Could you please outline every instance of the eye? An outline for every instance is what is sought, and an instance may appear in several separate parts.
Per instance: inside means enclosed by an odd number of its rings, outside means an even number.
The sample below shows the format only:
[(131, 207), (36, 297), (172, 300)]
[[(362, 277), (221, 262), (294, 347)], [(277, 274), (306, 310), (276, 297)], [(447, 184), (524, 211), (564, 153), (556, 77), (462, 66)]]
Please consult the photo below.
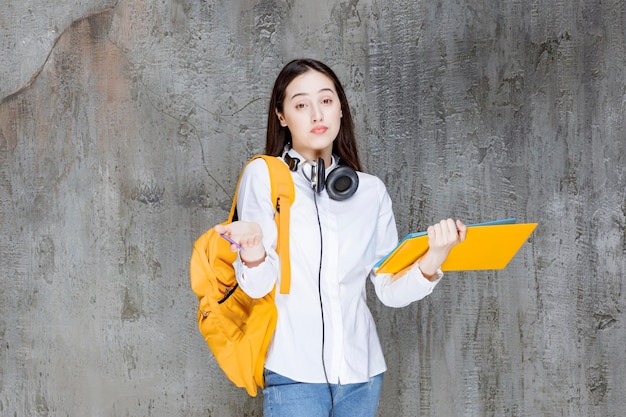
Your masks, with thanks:
[(295, 105), (295, 108), (298, 110), (303, 109), (307, 106), (303, 103), (299, 103)]
[(331, 98), (326, 98), (322, 100), (322, 103), (325, 104), (331, 104), (333, 103), (333, 99)]

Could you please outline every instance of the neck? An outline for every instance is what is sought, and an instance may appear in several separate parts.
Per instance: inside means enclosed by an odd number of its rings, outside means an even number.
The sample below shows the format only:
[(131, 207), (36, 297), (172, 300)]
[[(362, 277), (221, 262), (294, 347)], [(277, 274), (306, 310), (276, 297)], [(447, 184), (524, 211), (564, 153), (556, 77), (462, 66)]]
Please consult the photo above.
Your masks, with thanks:
[(305, 160), (310, 161), (317, 161), (318, 158), (323, 158), (326, 168), (330, 166), (332, 162), (332, 149), (320, 150), (321, 151), (309, 150), (303, 151), (296, 148), (293, 149)]

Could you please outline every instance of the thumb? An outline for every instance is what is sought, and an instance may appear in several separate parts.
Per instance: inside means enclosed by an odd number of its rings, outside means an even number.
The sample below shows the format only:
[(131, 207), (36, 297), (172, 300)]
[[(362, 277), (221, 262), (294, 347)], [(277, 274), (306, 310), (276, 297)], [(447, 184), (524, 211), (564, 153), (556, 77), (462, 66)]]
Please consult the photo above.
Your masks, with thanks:
[(219, 224), (214, 226), (214, 230), (218, 233), (223, 234), (221, 233), (225, 233), (229, 230), (227, 226), (222, 224)]

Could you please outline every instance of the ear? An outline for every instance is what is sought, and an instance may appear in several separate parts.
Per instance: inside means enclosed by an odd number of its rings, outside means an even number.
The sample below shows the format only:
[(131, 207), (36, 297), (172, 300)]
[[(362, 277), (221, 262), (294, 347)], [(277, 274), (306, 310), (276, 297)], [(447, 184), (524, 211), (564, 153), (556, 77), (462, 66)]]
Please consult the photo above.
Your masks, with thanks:
[(287, 125), (284, 117), (281, 112), (280, 113), (277, 109), (275, 112), (282, 127), (286, 127)]

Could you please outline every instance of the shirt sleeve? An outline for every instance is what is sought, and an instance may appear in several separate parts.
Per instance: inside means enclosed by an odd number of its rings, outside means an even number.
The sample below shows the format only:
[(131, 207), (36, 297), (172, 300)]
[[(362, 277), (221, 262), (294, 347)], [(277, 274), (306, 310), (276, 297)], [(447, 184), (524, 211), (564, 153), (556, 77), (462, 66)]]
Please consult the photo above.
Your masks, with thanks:
[(233, 264), (238, 284), (243, 291), (253, 298), (260, 298), (266, 295), (273, 289), (278, 277), (280, 269), (279, 259), (276, 251), (277, 233), (278, 233), (274, 218), (275, 214), (275, 209), (271, 200), (271, 188), (268, 168), (265, 162), (259, 158), (248, 164), (243, 172), (238, 189), (237, 204), (238, 219), (242, 221), (259, 223), (263, 233), (263, 242), (266, 253), (265, 260), (257, 266), (250, 268), (243, 263), (239, 254)]
[[(437, 273), (439, 277), (433, 281), (426, 279), (421, 272), (419, 266), (417, 262), (402, 274), (377, 274), (370, 270), (370, 278), (373, 283), (377, 296), (384, 305), (391, 307), (403, 307), (428, 295), (433, 291), (443, 274), (440, 269)], [(377, 260), (388, 254), (398, 243), (398, 238), (391, 200), (385, 188), (382, 194), (380, 205), (380, 211), (377, 228)]]

